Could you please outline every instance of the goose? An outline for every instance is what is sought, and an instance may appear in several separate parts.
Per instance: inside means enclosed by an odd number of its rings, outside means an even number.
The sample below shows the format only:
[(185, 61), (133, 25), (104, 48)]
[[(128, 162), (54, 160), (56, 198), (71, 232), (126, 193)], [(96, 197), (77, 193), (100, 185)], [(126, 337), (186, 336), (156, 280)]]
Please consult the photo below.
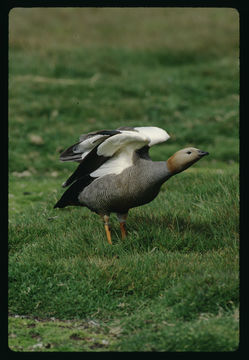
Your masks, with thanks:
[(79, 162), (78, 166), (71, 176), (63, 183), (61, 187), (69, 187), (54, 206), (54, 208), (63, 208), (67, 206), (81, 206), (86, 207), (102, 217), (108, 243), (112, 244), (109, 220), (111, 213), (116, 213), (119, 220), (122, 240), (127, 236), (126, 223), (128, 211), (132, 208), (149, 203), (157, 196), (163, 183), (173, 176), (183, 171), (209, 153), (193, 147), (189, 147), (179, 150), (166, 161), (152, 161), (149, 155), (149, 149), (154, 145), (167, 141), (170, 137), (166, 130), (153, 126), (145, 127), (120, 127), (115, 130), (101, 130), (81, 135), (78, 142), (68, 148), (59, 155), (62, 162), (72, 161)]

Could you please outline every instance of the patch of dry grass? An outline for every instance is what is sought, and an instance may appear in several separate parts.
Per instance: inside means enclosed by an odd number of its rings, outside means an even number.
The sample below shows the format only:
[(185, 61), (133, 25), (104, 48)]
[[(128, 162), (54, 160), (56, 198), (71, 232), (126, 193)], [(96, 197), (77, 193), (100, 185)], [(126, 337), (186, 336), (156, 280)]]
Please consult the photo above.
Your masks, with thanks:
[(122, 47), (136, 49), (151, 49), (166, 48), (170, 51), (198, 51), (206, 53), (238, 52), (239, 25), (238, 20), (239, 14), (235, 9), (229, 8), (15, 8), (10, 13), (10, 47), (21, 48), (28, 51), (33, 49), (44, 52), (57, 48), (80, 48), (102, 46)]

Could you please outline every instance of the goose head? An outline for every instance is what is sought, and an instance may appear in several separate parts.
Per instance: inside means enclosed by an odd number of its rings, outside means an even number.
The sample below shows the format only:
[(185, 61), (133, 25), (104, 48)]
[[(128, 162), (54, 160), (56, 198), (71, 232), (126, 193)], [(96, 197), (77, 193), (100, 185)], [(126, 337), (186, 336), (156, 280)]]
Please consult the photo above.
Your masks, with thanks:
[(172, 174), (176, 174), (183, 171), (199, 160), (206, 155), (210, 154), (209, 153), (192, 147), (187, 147), (189, 148), (182, 149), (178, 151), (170, 157), (167, 161), (167, 166), (170, 171)]

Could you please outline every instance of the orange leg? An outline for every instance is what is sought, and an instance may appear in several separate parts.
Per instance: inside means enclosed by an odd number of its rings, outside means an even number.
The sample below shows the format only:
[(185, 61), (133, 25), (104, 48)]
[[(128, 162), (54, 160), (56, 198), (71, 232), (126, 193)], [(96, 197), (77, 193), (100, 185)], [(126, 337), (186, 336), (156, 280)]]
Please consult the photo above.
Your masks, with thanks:
[(127, 235), (126, 228), (126, 221), (128, 214), (128, 213), (124, 214), (117, 214), (120, 224), (121, 236), (123, 240)]
[(102, 217), (104, 221), (104, 225), (107, 238), (108, 243), (111, 244), (112, 244), (111, 238), (111, 234), (109, 224), (109, 216), (106, 215), (102, 216)]
[(121, 235), (122, 239), (125, 239), (127, 235), (126, 230), (126, 222), (120, 222)]

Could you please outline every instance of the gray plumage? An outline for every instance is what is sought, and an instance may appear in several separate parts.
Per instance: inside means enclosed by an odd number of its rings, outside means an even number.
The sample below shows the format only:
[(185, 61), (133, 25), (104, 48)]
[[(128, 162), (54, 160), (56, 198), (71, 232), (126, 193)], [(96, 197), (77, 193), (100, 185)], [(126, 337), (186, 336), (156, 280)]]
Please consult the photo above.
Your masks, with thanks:
[(136, 160), (134, 161), (134, 165), (124, 170), (121, 174), (115, 175), (110, 174), (95, 180), (82, 191), (79, 195), (79, 201), (81, 203), (97, 213), (103, 215), (108, 215), (113, 212), (122, 214), (127, 213), (129, 209), (145, 204), (153, 200), (158, 195), (161, 186), (171, 175), (167, 167), (166, 162), (154, 162), (150, 160), (145, 160), (136, 155)]
[(71, 186), (64, 193), (54, 207), (62, 208), (69, 205), (84, 206), (102, 216), (108, 241), (111, 245), (111, 235), (109, 227), (109, 219), (110, 213), (117, 213), (120, 224), (122, 238), (126, 237), (125, 224), (129, 209), (151, 202), (158, 194), (163, 183), (172, 176), (186, 169), (208, 153), (195, 148), (188, 148), (180, 150), (173, 155), (166, 161), (152, 161), (149, 155), (149, 148), (154, 145), (165, 141), (170, 138), (166, 131), (157, 127), (121, 127), (115, 130), (103, 130), (81, 135), (79, 142), (66, 149), (60, 156), (60, 161), (77, 161), (79, 165), (71, 176), (63, 183), (63, 187)]

